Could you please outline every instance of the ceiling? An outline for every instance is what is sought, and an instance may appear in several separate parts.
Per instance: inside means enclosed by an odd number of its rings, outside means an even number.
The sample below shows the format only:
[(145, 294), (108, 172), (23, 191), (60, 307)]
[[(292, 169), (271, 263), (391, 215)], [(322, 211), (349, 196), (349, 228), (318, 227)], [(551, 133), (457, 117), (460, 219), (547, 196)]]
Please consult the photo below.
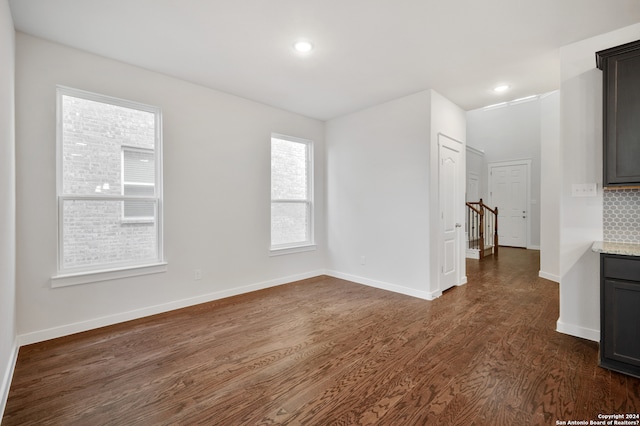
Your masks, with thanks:
[[(30, 34), (321, 120), (326, 120), (425, 89), (434, 89), (465, 110), (554, 90), (559, 87), (559, 48), (564, 45), (640, 22), (640, 0), (264, 0), (9, 0), (16, 29)], [(293, 51), (292, 45), (299, 37), (313, 41), (315, 48), (310, 54), (300, 55)], [(511, 90), (498, 95), (491, 89), (498, 84), (510, 84)]]

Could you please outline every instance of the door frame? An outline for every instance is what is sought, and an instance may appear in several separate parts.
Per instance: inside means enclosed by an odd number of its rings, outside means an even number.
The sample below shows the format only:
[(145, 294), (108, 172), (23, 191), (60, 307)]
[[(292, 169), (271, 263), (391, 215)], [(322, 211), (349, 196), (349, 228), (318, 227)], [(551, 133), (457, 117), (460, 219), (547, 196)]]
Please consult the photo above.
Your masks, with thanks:
[[(439, 222), (438, 227), (438, 263), (437, 267), (438, 287), (438, 293), (442, 294), (442, 283), (443, 247), (444, 243), (443, 236), (443, 222), (441, 216), (441, 186), (440, 163), (442, 146), (445, 142), (443, 138), (454, 143), (458, 147), (458, 151), (460, 155), (460, 163), (458, 171), (458, 185), (456, 197), (459, 202), (459, 206), (456, 210), (456, 223), (464, 224), (464, 217), (466, 186), (466, 154), (464, 142), (460, 141), (445, 134), (440, 132), (437, 134), (438, 142), (437, 140), (438, 190), (438, 218)], [(456, 273), (455, 286), (459, 286), (467, 283), (466, 276), (466, 271), (463, 267), (466, 260), (463, 228), (459, 227), (456, 234), (456, 251), (457, 255), (456, 264)]]
[(529, 157), (524, 159), (494, 162), (488, 163), (488, 181), (489, 203), (490, 207), (494, 208), (493, 199), (492, 168), (497, 167), (514, 166), (525, 165), (526, 167), (527, 184), (526, 189), (526, 207), (527, 211), (525, 221), (526, 235), (525, 248), (530, 249), (531, 233), (531, 167), (532, 161)]

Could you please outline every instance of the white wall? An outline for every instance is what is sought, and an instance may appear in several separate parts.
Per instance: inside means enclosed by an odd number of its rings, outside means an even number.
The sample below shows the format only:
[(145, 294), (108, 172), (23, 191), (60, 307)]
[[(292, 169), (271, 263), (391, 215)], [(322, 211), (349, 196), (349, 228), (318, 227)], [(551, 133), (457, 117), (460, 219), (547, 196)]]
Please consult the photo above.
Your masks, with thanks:
[(540, 182), (541, 186), (540, 197), (540, 267), (539, 276), (556, 282), (560, 282), (560, 256), (559, 252), (560, 218), (560, 198), (557, 188), (561, 177), (560, 156), (560, 91), (555, 91), (541, 97), (540, 103), (541, 111), (540, 123), (541, 129), (541, 177)]
[(327, 208), (329, 249), (328, 256), (328, 267), (332, 274), (358, 282), (427, 299), (431, 299), (440, 295), (437, 279), (438, 239), (437, 134), (441, 132), (464, 143), (465, 137), (464, 112), (434, 91), (427, 90), (331, 120), (326, 124), (327, 156)]
[[(467, 133), (466, 114), (462, 109), (435, 91), (430, 90), (431, 97), (430, 120), (430, 200), (429, 211), (430, 233), (430, 288), (432, 293), (439, 296), (440, 292), (438, 281), (438, 275), (442, 261), (441, 257), (443, 250), (439, 245), (439, 235), (441, 224), (439, 201), (439, 195), (438, 164), (439, 158), (438, 137), (442, 134), (461, 143), (461, 165), (459, 178), (463, 185), (457, 204), (460, 207), (458, 221), (464, 223), (465, 208), (464, 191), (466, 184), (466, 147)], [(466, 283), (466, 270), (464, 237), (464, 226), (459, 234), (458, 268), (460, 272), (460, 284)]]
[[(560, 317), (557, 324), (558, 331), (597, 341), (600, 333), (599, 314), (599, 258), (590, 248), (594, 240), (601, 240), (603, 235), (602, 208), (602, 72), (596, 68), (594, 52), (635, 40), (640, 39), (640, 23), (566, 46), (561, 49), (561, 141), (560, 156), (561, 184), (558, 188), (560, 201)], [(571, 197), (571, 185), (577, 183), (598, 183), (598, 196), (593, 198)]]
[[(467, 119), (468, 145), (485, 152), (485, 159), (487, 163), (526, 159), (531, 159), (531, 166), (530, 223), (528, 248), (539, 248), (540, 244), (540, 139), (540, 99), (491, 109), (478, 109), (467, 112)], [(488, 192), (488, 184), (486, 179), (482, 186)], [(488, 179), (486, 171), (483, 178)], [(489, 202), (488, 195), (485, 202)]]
[[(336, 275), (355, 281), (425, 298), (431, 298), (429, 283), (429, 231), (427, 222), (429, 205), (429, 121), (431, 96), (427, 90), (326, 122), (327, 165), (328, 268)], [(360, 261), (364, 255), (365, 265)]]
[[(17, 322), (21, 343), (27, 343), (276, 284), (322, 273), (325, 265), (324, 191), (324, 123), (111, 60), (18, 33), (17, 37), (16, 108), (16, 145), (18, 237), (17, 264)], [(158, 106), (162, 109), (164, 126), (164, 238), (168, 272), (159, 274), (52, 289), (48, 279), (56, 273), (55, 121), (56, 83), (72, 87)], [(269, 257), (270, 207), (270, 135), (272, 131), (315, 141), (315, 214), (318, 251)], [(193, 279), (196, 267), (202, 270), (203, 280)]]
[(16, 308), (15, 289), (15, 258), (16, 254), (15, 225), (15, 181), (14, 91), (15, 35), (13, 24), (7, 0), (0, 0), (0, 419), (4, 410), (8, 393), (17, 352), (15, 317)]

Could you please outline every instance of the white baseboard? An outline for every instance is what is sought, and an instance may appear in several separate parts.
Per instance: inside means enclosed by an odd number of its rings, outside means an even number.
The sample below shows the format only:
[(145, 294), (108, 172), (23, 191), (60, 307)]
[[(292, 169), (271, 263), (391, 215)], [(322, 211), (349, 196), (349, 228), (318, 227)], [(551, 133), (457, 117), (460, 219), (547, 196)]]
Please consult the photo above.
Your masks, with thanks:
[(600, 330), (590, 329), (570, 324), (566, 324), (558, 320), (557, 325), (556, 331), (565, 334), (589, 340), (599, 342), (600, 340)]
[(426, 300), (433, 300), (443, 294), (439, 291), (433, 292), (428, 292), (419, 290), (384, 282), (353, 275), (330, 270), (329, 270), (324, 272), (325, 274), (333, 277), (342, 279), (365, 285), (372, 287), (394, 292)]
[(540, 270), (538, 276), (539, 274), (539, 277), (552, 281), (557, 282), (555, 283), (560, 283), (560, 276), (544, 272), (545, 271)]
[(527, 249), (530, 250), (535, 250), (540, 251), (540, 246), (535, 245), (534, 245), (527, 246)]
[(15, 367), (17, 360), (19, 347), (17, 339), (14, 342), (10, 357), (9, 362), (2, 376), (2, 380), (0, 383), (0, 422), (3, 417), (6, 406), (7, 401)]
[(230, 289), (166, 303), (78, 322), (19, 335), (17, 339), (17, 347), (40, 342), (77, 333), (170, 311), (246, 293), (323, 275), (327, 275), (386, 290), (427, 300), (433, 300), (443, 294), (439, 291), (427, 292), (344, 273), (333, 271), (317, 270), (306, 273), (294, 275), (247, 285)]
[(18, 336), (18, 344), (22, 346), (68, 335), (98, 328), (182, 308), (242, 294), (322, 275), (324, 276), (325, 270), (320, 270), (294, 275), (238, 287), (230, 289), (179, 300), (134, 310), (92, 319), (24, 334)]
[(480, 258), (480, 254), (479, 256), (480, 251), (476, 249), (466, 249), (466, 258), (475, 259), (479, 260)]

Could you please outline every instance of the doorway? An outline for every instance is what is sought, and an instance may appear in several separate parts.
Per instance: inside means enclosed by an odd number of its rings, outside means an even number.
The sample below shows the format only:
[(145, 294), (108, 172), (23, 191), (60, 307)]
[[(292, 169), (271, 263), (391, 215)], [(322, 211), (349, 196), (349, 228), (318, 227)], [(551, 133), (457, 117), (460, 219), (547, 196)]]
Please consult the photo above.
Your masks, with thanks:
[(467, 172), (466, 202), (475, 202), (479, 201), (480, 197), (480, 177), (477, 173), (471, 172)]
[(439, 251), (439, 285), (441, 292), (461, 283), (461, 275), (463, 255), (463, 237), (462, 224), (464, 213), (464, 178), (461, 178), (461, 173), (465, 170), (463, 162), (463, 155), (464, 144), (445, 135), (438, 134), (439, 180), (440, 226)]
[(499, 208), (498, 225), (499, 245), (524, 248), (528, 246), (529, 239), (530, 195), (530, 181), (531, 159), (494, 163), (489, 163), (489, 199), (490, 205)]

